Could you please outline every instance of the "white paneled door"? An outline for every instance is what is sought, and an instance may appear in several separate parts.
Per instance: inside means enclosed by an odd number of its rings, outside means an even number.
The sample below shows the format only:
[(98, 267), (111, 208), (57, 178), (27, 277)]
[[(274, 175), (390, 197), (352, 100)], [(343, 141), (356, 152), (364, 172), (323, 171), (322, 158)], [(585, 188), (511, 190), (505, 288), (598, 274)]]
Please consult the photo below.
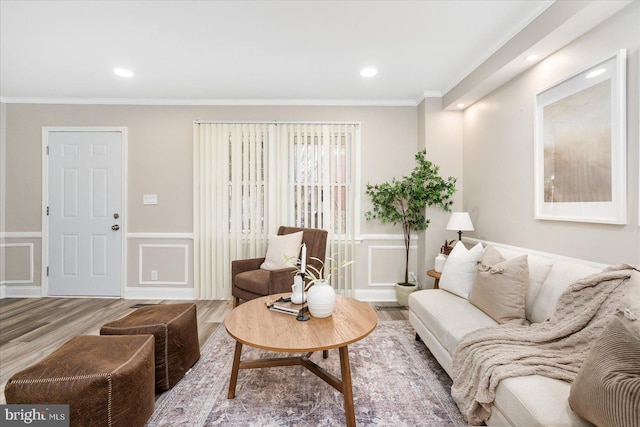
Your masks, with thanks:
[(123, 232), (122, 203), (122, 165), (123, 131), (53, 131), (49, 130), (48, 138), (48, 294), (54, 296), (121, 296)]

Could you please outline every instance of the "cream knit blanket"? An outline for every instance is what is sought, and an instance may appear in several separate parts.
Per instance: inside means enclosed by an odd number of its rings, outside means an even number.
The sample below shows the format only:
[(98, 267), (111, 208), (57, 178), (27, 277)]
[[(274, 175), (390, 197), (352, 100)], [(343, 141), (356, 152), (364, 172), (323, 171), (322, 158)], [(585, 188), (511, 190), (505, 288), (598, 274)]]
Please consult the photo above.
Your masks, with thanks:
[[(489, 418), (496, 389), (500, 381), (506, 378), (536, 374), (569, 382), (573, 381), (592, 344), (604, 328), (617, 307), (633, 271), (638, 269), (628, 265), (622, 264), (607, 268), (601, 272), (576, 281), (559, 298), (554, 315), (545, 322), (528, 325), (506, 324), (480, 329), (465, 336), (458, 345), (454, 354), (452, 395), (462, 413), (470, 424), (477, 425)], [(637, 273), (632, 280), (637, 280)]]

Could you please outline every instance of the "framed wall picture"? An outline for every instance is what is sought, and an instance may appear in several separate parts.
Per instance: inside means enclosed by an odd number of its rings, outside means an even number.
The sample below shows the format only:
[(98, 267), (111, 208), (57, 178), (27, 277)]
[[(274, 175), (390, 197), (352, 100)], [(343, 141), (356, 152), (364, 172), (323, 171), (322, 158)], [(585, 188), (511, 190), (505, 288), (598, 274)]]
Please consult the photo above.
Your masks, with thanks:
[(621, 50), (586, 70), (570, 77), (537, 94), (535, 98), (535, 215), (536, 219), (617, 224), (627, 224), (626, 127), (626, 50)]

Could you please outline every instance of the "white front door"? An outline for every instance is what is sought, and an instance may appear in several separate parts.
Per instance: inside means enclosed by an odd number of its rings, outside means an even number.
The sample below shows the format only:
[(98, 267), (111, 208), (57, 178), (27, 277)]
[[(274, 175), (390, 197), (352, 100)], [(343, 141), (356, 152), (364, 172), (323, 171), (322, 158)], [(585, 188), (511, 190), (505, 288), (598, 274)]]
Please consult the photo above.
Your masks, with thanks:
[(68, 131), (48, 130), (48, 294), (52, 296), (121, 296), (123, 232), (122, 203), (122, 167), (123, 131)]

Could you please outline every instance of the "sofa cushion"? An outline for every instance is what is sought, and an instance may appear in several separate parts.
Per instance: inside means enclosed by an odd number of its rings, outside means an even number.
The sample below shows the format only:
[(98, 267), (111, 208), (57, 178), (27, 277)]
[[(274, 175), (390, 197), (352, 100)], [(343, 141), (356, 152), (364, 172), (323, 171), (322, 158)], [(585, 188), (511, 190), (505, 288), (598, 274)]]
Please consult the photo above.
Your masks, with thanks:
[[(570, 384), (564, 381), (537, 375), (508, 378), (501, 381), (496, 390), (494, 405), (497, 409), (508, 417), (511, 425), (517, 426), (538, 427), (554, 426), (593, 427), (590, 423), (582, 419), (572, 411), (568, 404), (567, 397), (569, 393)], [(492, 425), (489, 419), (488, 425)]]
[[(556, 260), (542, 256), (536, 255), (528, 254), (529, 286), (528, 285), (525, 301), (525, 314), (527, 319), (531, 321), (531, 316), (534, 303), (547, 276)], [(496, 248), (501, 255), (507, 260), (509, 260), (525, 254), (525, 252), (502, 248)]]
[(529, 281), (527, 254), (506, 261), (493, 246), (487, 246), (478, 265), (472, 290), (469, 297), (469, 302), (479, 308), (499, 323), (508, 323), (525, 324), (525, 298)]
[(625, 298), (629, 300), (623, 302), (620, 312), (615, 315), (592, 347), (572, 384), (569, 399), (570, 406), (579, 415), (597, 425), (624, 427), (638, 426), (640, 411), (640, 285), (628, 288)]
[(601, 269), (582, 264), (561, 261), (554, 263), (535, 300), (532, 306), (530, 322), (542, 322), (550, 318), (555, 311), (557, 302), (561, 294), (573, 283), (579, 279), (601, 271)]
[(462, 242), (458, 241), (448, 257), (443, 270), (439, 283), (439, 288), (450, 292), (467, 299), (473, 284), (477, 263), (484, 251), (481, 243), (477, 244), (468, 251)]
[(472, 305), (465, 299), (440, 289), (428, 289), (412, 293), (409, 300), (410, 310), (416, 314), (429, 329), (434, 336), (447, 351), (452, 355), (459, 341), (468, 333), (483, 327), (493, 326), (497, 324), (493, 319)]
[(303, 231), (281, 235), (274, 235), (270, 236), (265, 260), (259, 268), (266, 270), (275, 270), (295, 266), (298, 256), (300, 252), (300, 248), (302, 243)]

